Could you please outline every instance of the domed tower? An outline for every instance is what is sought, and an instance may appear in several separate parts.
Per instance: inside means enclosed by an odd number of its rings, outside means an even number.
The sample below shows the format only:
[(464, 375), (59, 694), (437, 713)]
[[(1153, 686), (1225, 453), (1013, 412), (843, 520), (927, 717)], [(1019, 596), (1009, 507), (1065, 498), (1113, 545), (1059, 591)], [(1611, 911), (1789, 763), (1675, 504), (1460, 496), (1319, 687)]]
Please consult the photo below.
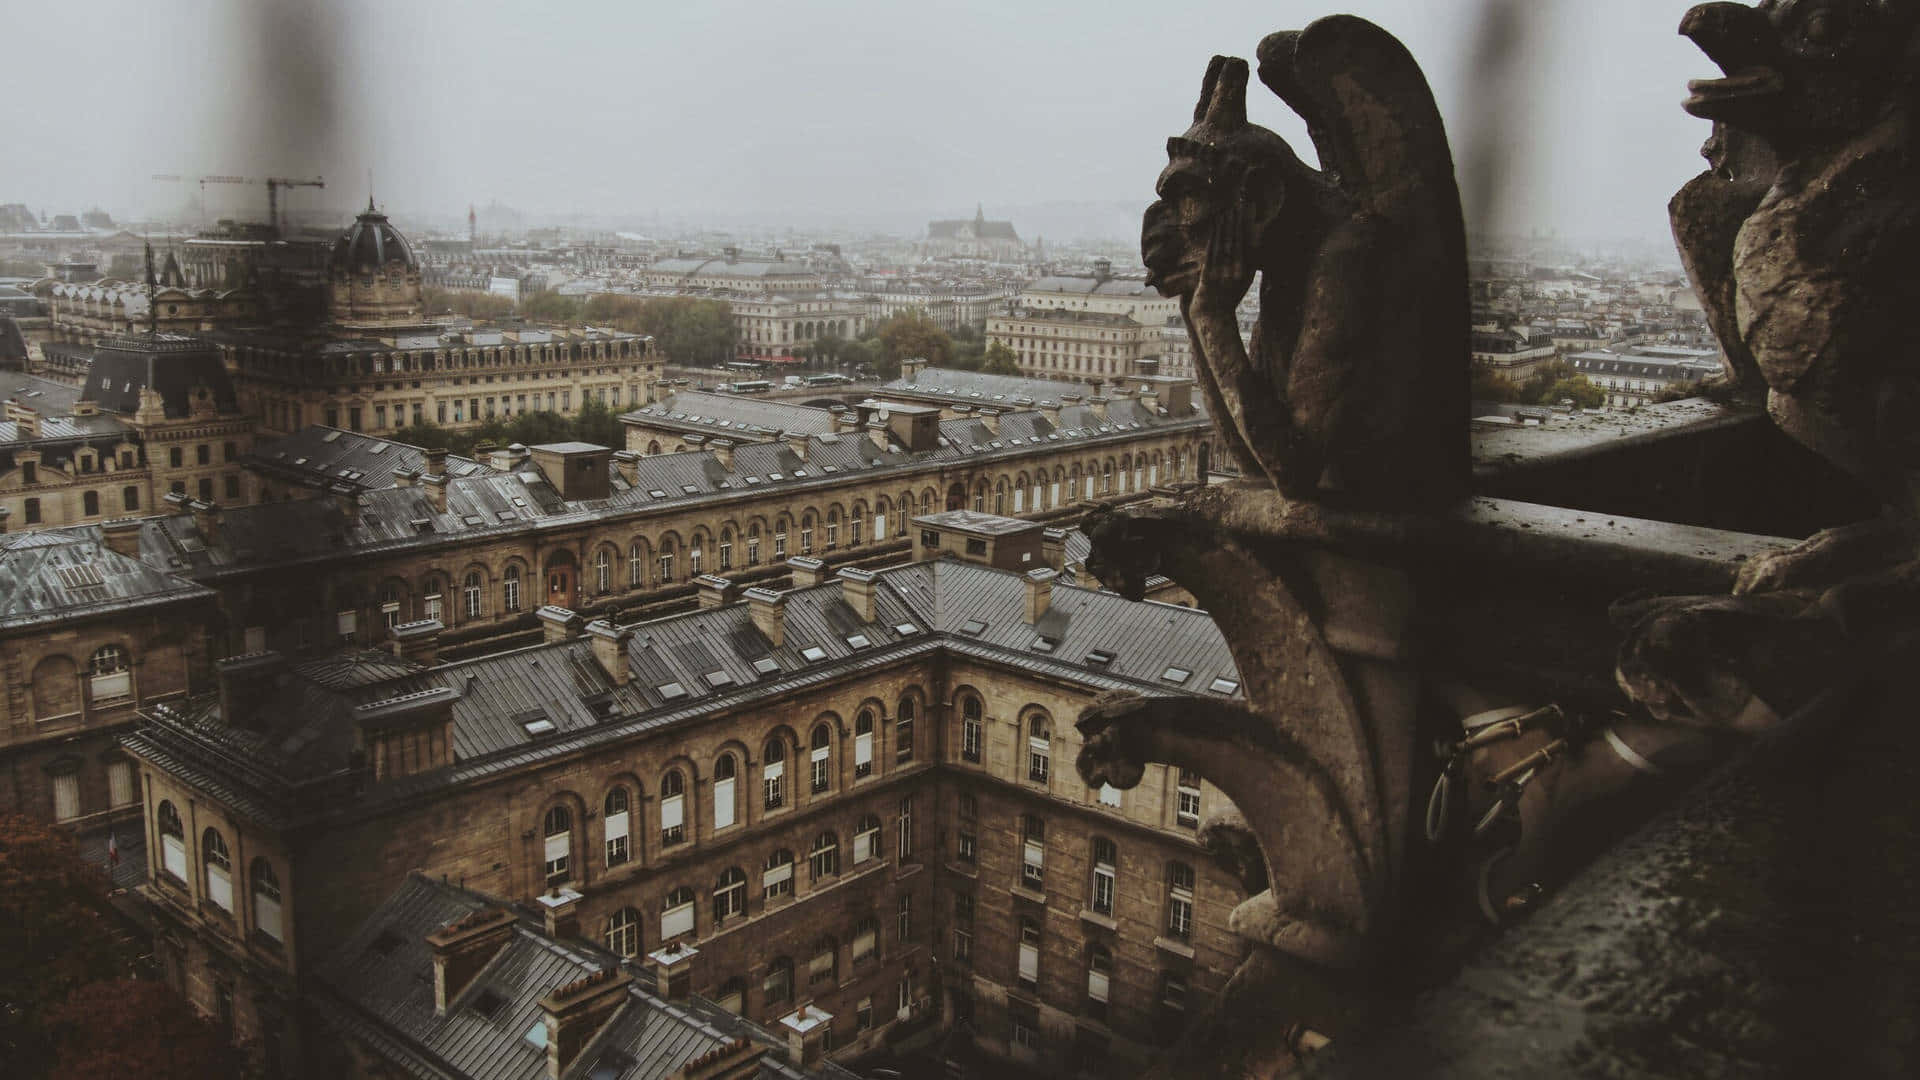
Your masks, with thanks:
[(418, 323), (424, 316), (424, 303), (421, 270), (408, 242), (374, 206), (370, 196), (368, 208), (356, 218), (354, 225), (335, 243), (330, 260), (330, 316), (336, 323), (361, 326)]

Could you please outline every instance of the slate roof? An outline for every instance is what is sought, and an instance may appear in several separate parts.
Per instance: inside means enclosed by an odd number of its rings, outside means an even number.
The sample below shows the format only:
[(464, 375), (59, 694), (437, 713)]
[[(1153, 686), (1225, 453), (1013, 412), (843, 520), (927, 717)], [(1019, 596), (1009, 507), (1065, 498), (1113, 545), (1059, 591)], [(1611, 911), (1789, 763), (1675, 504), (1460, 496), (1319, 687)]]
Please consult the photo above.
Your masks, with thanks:
[(107, 338), (95, 349), (82, 396), (97, 402), (103, 410), (127, 414), (138, 408), (141, 389), (149, 387), (161, 393), (167, 418), (181, 418), (190, 415), (189, 393), (199, 385), (211, 389), (218, 413), (238, 412), (237, 398), (224, 363), (210, 342), (197, 338), (164, 333)]
[[(1064, 584), (1053, 587), (1049, 609), (1036, 624), (1025, 623), (1026, 581), (1019, 574), (949, 559), (894, 568), (876, 575), (874, 619), (863, 621), (846, 601), (839, 581), (786, 593), (784, 642), (776, 649), (754, 624), (745, 602), (632, 625), (629, 684), (616, 687), (583, 639), (545, 644), (422, 670), (401, 667), (392, 677), (339, 678), (322, 686), (312, 664), (288, 669), (273, 704), (254, 712), (259, 731), (221, 723), (216, 694), (150, 708), (151, 723), (126, 739), (129, 747), (196, 781), (240, 812), (272, 823), (336, 812), (362, 812), (383, 800), (440, 785), (475, 781), (591, 745), (650, 736), (774, 694), (858, 676), (876, 666), (944, 649), (1101, 689), (1127, 687), (1146, 694), (1210, 694), (1217, 678), (1233, 683), (1223, 696), (1238, 696), (1239, 677), (1225, 640), (1205, 612)], [(461, 695), (453, 707), (456, 763), (448, 769), (394, 781), (356, 794), (351, 805), (330, 799), (328, 785), (348, 776), (353, 706), (443, 686)], [(396, 663), (382, 654), (360, 652), (328, 662), (352, 673)], [(524, 724), (532, 718), (547, 719), (556, 730), (534, 735)], [(1176, 683), (1164, 677), (1175, 666), (1190, 674)], [(770, 659), (776, 667), (763, 674), (754, 663)]]
[(96, 614), (129, 610), (214, 597), (213, 590), (114, 552), (93, 531), (81, 534), (62, 531), (0, 535), (0, 628), (55, 624)]
[[(435, 1016), (431, 950), (424, 937), (456, 919), (499, 903), (414, 872), (340, 947), (318, 965), (310, 1000), (325, 1019), (347, 1034), (362, 1039), (411, 1076), (484, 1080), (543, 1080), (547, 1075), (547, 1051), (526, 1036), (545, 1021), (540, 1002), (546, 994), (595, 972), (621, 966), (619, 957), (581, 940), (553, 941), (524, 915), (512, 928), (508, 941), (450, 1005), (444, 1016)], [(626, 1000), (563, 1076), (612, 1080), (665, 1080), (693, 1058), (741, 1037), (771, 1048), (755, 1075), (768, 1080), (809, 1077), (850, 1078), (852, 1074), (829, 1063), (809, 1073), (786, 1065), (783, 1039), (700, 998), (666, 1001), (637, 980), (628, 987)], [(487, 994), (498, 1002), (489, 1016), (474, 1007)]]
[[(316, 424), (276, 440), (257, 442), (244, 460), (250, 468), (315, 487), (345, 484), (356, 491), (392, 486), (395, 468), (424, 472), (426, 464), (425, 451), (405, 443)], [(476, 475), (488, 471), (489, 465), (449, 454), (445, 466), (448, 476)]]
[(1577, 353), (1568, 358), (1575, 371), (1584, 374), (1611, 376), (1616, 375), (1678, 379), (1697, 379), (1719, 374), (1723, 371), (1716, 354), (1687, 349), (1689, 355), (1680, 357), (1612, 353), (1603, 351)]
[(777, 431), (804, 434), (825, 434), (835, 431), (834, 413), (823, 408), (732, 395), (681, 390), (662, 400), (622, 415), (624, 422), (725, 436), (743, 432), (752, 437), (767, 438)]
[(703, 259), (675, 258), (658, 260), (647, 269), (652, 273), (677, 273), (690, 277), (706, 274), (753, 278), (792, 277), (816, 277), (818, 272), (801, 262), (762, 260), (736, 260), (729, 263), (723, 256)]
[(1158, 300), (1165, 299), (1142, 279), (1118, 278), (1099, 279), (1092, 277), (1068, 276), (1048, 276), (1035, 280), (1026, 287), (1025, 292), (1080, 294), (1122, 297), (1135, 297), (1145, 300)]

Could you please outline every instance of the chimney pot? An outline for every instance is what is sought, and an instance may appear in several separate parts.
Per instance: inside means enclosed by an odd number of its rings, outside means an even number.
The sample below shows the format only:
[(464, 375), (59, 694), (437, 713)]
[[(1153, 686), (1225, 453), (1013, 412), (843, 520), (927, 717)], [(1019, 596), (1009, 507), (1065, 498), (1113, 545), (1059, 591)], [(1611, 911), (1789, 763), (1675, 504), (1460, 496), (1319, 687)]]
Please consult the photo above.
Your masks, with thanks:
[(734, 602), (738, 599), (739, 591), (735, 583), (727, 578), (712, 574), (703, 574), (693, 580), (697, 590), (700, 609), (704, 610), (721, 607)]
[(628, 647), (633, 635), (631, 628), (622, 629), (605, 620), (597, 620), (586, 625), (585, 632), (591, 640), (593, 654), (596, 661), (615, 685), (625, 686), (632, 680)]
[[(123, 556), (138, 559), (140, 552), (141, 523), (138, 519), (124, 518), (101, 524), (101, 529), (103, 540), (109, 549)], [(0, 528), (3, 528), (4, 519), (0, 519)]]
[(566, 887), (554, 886), (547, 893), (535, 898), (541, 908), (546, 934), (552, 940), (558, 941), (578, 936), (579, 928), (578, 908), (583, 894)]
[(451, 1002), (458, 998), (472, 980), (499, 952), (511, 938), (516, 920), (510, 912), (502, 908), (485, 908), (471, 913), (428, 934), (426, 938), (433, 959), (435, 1014), (444, 1017)]
[(786, 564), (791, 574), (794, 588), (809, 588), (822, 584), (826, 576), (823, 560), (809, 556), (794, 556), (787, 559)]
[(391, 651), (397, 658), (429, 667), (436, 663), (438, 639), (445, 627), (438, 619), (423, 619), (396, 624), (389, 632)]
[(537, 610), (536, 617), (542, 624), (545, 642), (549, 644), (579, 637), (584, 627), (585, 621), (580, 615), (568, 609), (554, 605), (546, 605)]

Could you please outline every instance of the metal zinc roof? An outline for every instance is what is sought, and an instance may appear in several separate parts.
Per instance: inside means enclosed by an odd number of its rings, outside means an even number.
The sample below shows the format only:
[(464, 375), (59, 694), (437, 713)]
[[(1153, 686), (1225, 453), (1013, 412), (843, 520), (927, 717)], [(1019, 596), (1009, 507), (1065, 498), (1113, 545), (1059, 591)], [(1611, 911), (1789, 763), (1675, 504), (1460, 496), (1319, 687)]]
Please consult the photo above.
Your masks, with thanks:
[[(720, 433), (739, 430), (742, 424), (769, 430), (811, 434), (829, 433), (835, 430), (835, 415), (825, 408), (698, 391), (681, 391), (668, 396), (664, 401), (630, 412), (623, 418), (635, 422), (704, 428)], [(730, 426), (722, 427), (720, 421), (728, 421)]]
[[(540, 1001), (548, 993), (596, 971), (619, 966), (620, 959), (584, 941), (554, 942), (525, 920), (515, 923), (503, 948), (450, 1004), (444, 1016), (435, 1016), (431, 950), (425, 936), (463, 916), (492, 905), (484, 898), (415, 873), (316, 969), (320, 1005), (335, 1022), (376, 1043), (387, 1056), (416, 1076), (456, 1076), (484, 1080), (535, 1080), (546, 1076), (546, 1051), (525, 1036), (545, 1020)], [(775, 1051), (762, 1062), (761, 1076), (797, 1077), (804, 1075), (779, 1061), (778, 1040), (763, 1029), (699, 999), (667, 1002), (636, 981), (628, 987), (627, 1000), (568, 1073), (581, 1076), (609, 1051), (621, 1051), (632, 1060), (618, 1080), (665, 1080), (690, 1060), (736, 1038), (746, 1037)], [(473, 1004), (488, 993), (500, 1001), (489, 1017), (481, 1014)], [(847, 1075), (836, 1069), (823, 1069), (822, 1075)]]
[(13, 627), (73, 618), (96, 612), (182, 601), (212, 596), (212, 590), (114, 552), (99, 539), (96, 530), (8, 535), (0, 539), (0, 627)]
[[(425, 471), (425, 450), (411, 445), (336, 428), (314, 425), (302, 429), (280, 439), (258, 443), (246, 457), (249, 464), (275, 472), (296, 476), (322, 485), (342, 481), (358, 488), (384, 488), (392, 485), (394, 469)], [(448, 476), (468, 476), (486, 472), (489, 467), (477, 461), (450, 455), (445, 466)]]

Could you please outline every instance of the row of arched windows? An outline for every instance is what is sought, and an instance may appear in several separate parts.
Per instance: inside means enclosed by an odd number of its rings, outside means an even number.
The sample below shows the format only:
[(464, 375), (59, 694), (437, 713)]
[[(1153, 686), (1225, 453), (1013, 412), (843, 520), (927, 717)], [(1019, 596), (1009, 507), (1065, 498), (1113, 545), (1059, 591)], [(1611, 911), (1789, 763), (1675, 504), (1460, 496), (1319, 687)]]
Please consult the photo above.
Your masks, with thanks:
[[(758, 763), (747, 758), (743, 749), (724, 750), (714, 758), (706, 807), (709, 832), (717, 833), (742, 822), (751, 798), (758, 797), (762, 813), (780, 811), (792, 802), (792, 784), (802, 782), (788, 776), (789, 761), (801, 761), (803, 746), (790, 729), (779, 728), (764, 741)], [(637, 779), (613, 784), (602, 797), (600, 808), (603, 865), (610, 870), (637, 860), (644, 846), (637, 812), (642, 793)], [(558, 795), (543, 814), (541, 837), (544, 880), (551, 886), (581, 878), (576, 840), (578, 796)], [(695, 836), (687, 792), (694, 777), (691, 762), (662, 772), (659, 785), (657, 847), (662, 850), (675, 848)], [(830, 794), (842, 782), (834, 760), (843, 729), (837, 713), (824, 713), (811, 727), (804, 746), (805, 782), (810, 799)], [(880, 749), (876, 743), (886, 718), (879, 702), (869, 701), (854, 712), (851, 775), (856, 781), (875, 774)], [(904, 765), (914, 761), (917, 720), (921, 710), (921, 691), (911, 690), (898, 700), (893, 721), (893, 764)], [(758, 765), (758, 791), (742, 790), (739, 782), (748, 767)]]
[(229, 917), (238, 916), (237, 897), (249, 897), (252, 930), (276, 944), (285, 942), (281, 885), (271, 864), (264, 856), (252, 859), (244, 882), (235, 882), (233, 860), (225, 839), (218, 829), (210, 826), (201, 833), (198, 851), (199, 867), (191, 869), (184, 824), (171, 801), (161, 801), (156, 814), (162, 858), (155, 877), (160, 880), (171, 879), (185, 889), (197, 876), (200, 898)]

